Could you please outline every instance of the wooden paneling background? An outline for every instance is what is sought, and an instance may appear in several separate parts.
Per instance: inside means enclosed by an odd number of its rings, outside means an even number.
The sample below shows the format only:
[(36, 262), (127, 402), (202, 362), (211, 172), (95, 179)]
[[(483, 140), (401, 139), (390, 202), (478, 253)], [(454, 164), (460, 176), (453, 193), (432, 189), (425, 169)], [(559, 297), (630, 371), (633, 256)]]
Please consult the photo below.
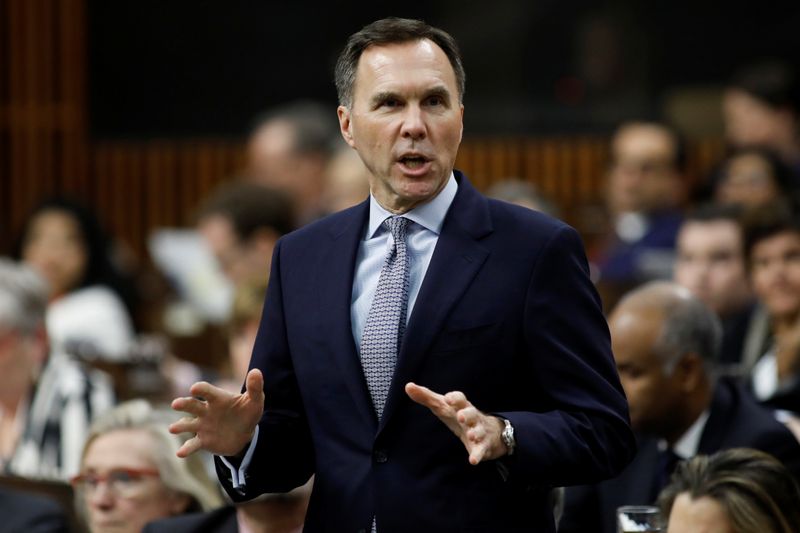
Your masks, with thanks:
[[(0, 229), (0, 253), (8, 253), (31, 206), (47, 194), (66, 193), (79, 197), (94, 207), (107, 228), (143, 259), (147, 234), (152, 227), (185, 224), (196, 205), (217, 183), (234, 175), (243, 163), (243, 146), (237, 142), (203, 139), (194, 140), (108, 141), (90, 139), (88, 132), (87, 99), (86, 0), (0, 0)], [(482, 190), (497, 179), (513, 176), (532, 181), (561, 208), (568, 222), (579, 206), (600, 202), (603, 171), (607, 163), (607, 140), (602, 138), (465, 139), (457, 163)], [(722, 154), (722, 144), (717, 138), (689, 143), (690, 175), (701, 176)]]

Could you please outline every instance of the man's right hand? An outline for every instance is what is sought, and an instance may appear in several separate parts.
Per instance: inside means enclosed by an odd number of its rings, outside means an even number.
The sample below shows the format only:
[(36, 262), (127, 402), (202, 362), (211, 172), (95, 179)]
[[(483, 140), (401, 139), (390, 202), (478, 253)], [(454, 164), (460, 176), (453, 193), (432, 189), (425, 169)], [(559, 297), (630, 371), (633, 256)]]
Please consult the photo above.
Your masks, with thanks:
[(190, 414), (169, 426), (169, 431), (175, 434), (187, 432), (195, 434), (192, 438), (188, 439), (177, 452), (178, 457), (184, 458), (201, 449), (223, 456), (235, 456), (244, 450), (250, 442), (263, 412), (264, 400), (264, 382), (262, 373), (257, 369), (253, 369), (246, 376), (245, 392), (241, 394), (234, 394), (205, 382), (195, 383), (190, 389), (191, 397), (183, 397), (172, 400), (172, 409)]

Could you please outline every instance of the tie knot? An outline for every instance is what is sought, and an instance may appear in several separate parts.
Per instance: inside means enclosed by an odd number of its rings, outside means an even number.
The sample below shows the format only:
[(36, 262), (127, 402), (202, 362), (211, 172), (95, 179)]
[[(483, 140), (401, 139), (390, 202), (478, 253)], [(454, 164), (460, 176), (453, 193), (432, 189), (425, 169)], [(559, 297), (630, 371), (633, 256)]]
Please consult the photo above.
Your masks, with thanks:
[(397, 216), (388, 218), (384, 222), (384, 224), (390, 232), (396, 242), (401, 242), (405, 240), (406, 232), (409, 221), (410, 220), (404, 217)]

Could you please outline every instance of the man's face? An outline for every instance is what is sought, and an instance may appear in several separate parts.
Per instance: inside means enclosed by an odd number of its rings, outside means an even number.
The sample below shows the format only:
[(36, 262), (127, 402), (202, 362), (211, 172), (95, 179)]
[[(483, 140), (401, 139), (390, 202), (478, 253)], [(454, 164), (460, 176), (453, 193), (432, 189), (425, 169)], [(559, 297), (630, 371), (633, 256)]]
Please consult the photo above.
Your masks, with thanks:
[(750, 300), (751, 296), (745, 268), (743, 253), (741, 231), (735, 221), (721, 219), (706, 221), (688, 221), (682, 226), (677, 239), (677, 257), (674, 274), (675, 281), (688, 289), (722, 318), (743, 309)]
[(753, 246), (751, 254), (751, 276), (754, 292), (773, 317), (794, 319), (800, 312), (800, 233), (792, 231), (785, 231), (759, 241)]
[(664, 360), (652, 350), (662, 329), (662, 316), (653, 310), (627, 309), (624, 301), (610, 317), (609, 322), (613, 351), (621, 382), (628, 400), (632, 426), (635, 430), (658, 435), (664, 435), (678, 404), (676, 399), (680, 394), (678, 385), (673, 377), (666, 372)]
[(404, 43), (367, 47), (359, 60), (350, 108), (339, 106), (338, 112), (342, 134), (348, 144), (357, 150), (369, 171), (371, 192), (382, 206), (393, 212), (404, 212), (433, 198), (445, 185), (453, 168), (463, 130), (463, 106), (460, 102), (454, 70), (444, 52), (428, 39)]
[(781, 193), (769, 162), (759, 155), (754, 153), (745, 153), (730, 159), (720, 182), (715, 191), (715, 200), (720, 203), (740, 205), (748, 207), (755, 207), (765, 205), (778, 199)]
[(613, 162), (609, 174), (609, 203), (613, 212), (650, 212), (658, 209), (672, 207), (678, 202), (681, 188), (680, 179), (674, 164), (675, 152), (674, 141), (668, 132), (657, 125), (635, 124), (622, 128), (615, 136), (612, 143)]
[(743, 91), (736, 89), (728, 89), (725, 93), (723, 99), (723, 114), (725, 125), (725, 134), (728, 141), (734, 146), (739, 147), (763, 145), (778, 148), (785, 142), (794, 138), (796, 125), (792, 114), (785, 110), (774, 109)]
[(235, 286), (247, 281), (266, 278), (269, 270), (271, 255), (254, 245), (250, 240), (242, 241), (238, 236), (230, 220), (222, 215), (212, 215), (203, 219), (198, 226), (198, 230), (204, 238), (224, 274)]

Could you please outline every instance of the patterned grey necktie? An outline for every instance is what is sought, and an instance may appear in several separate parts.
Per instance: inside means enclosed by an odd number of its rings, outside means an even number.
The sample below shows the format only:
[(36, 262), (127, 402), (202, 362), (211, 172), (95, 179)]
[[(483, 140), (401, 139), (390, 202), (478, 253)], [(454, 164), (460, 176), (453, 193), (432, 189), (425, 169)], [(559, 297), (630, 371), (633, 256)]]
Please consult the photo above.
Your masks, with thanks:
[(409, 278), (409, 264), (405, 239), (409, 220), (403, 217), (390, 217), (382, 223), (390, 232), (393, 238), (393, 243), (385, 259), (379, 278), (373, 301), (370, 308), (362, 336), (360, 350), (361, 361), (368, 388), (379, 420), (381, 419), (396, 363), (402, 337), (405, 328), (408, 300)]

